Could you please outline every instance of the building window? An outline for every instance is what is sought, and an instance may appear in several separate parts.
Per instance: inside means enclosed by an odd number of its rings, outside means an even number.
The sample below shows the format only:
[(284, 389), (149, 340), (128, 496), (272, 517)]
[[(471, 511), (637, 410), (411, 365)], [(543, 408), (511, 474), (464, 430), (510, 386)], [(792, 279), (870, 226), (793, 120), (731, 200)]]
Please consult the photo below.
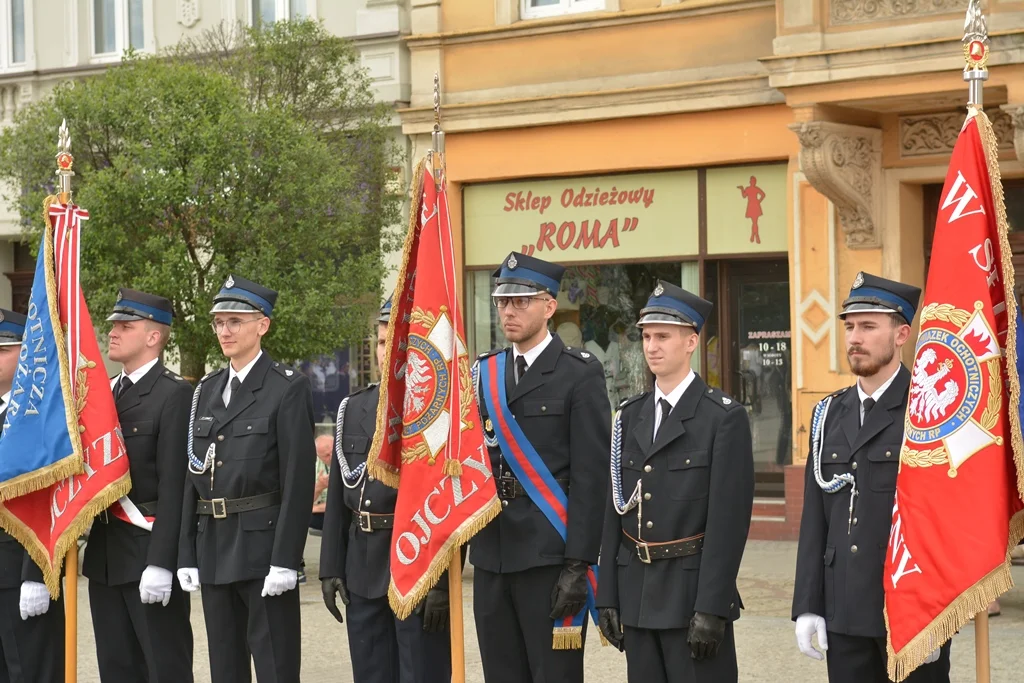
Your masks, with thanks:
[(293, 20), (304, 19), (308, 17), (307, 0), (252, 0), (250, 8), (251, 14), (251, 23), (255, 24), (259, 22), (266, 23), (272, 23), (276, 21), (288, 19)]
[(99, 56), (119, 55), (129, 48), (140, 50), (145, 49), (144, 0), (93, 0), (93, 54)]
[(26, 0), (0, 0), (0, 10), (2, 14), (0, 18), (0, 44), (4, 47), (0, 56), (0, 68), (7, 68), (21, 65), (26, 62)]
[(573, 13), (597, 11), (606, 9), (604, 0), (521, 0), (521, 19), (532, 19), (550, 17)]

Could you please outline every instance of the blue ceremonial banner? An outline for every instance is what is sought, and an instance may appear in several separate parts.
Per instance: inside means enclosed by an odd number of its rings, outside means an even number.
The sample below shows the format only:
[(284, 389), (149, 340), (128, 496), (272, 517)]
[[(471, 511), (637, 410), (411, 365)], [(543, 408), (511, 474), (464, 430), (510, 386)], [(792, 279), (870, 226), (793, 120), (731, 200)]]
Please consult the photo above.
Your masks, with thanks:
[(0, 443), (0, 501), (8, 500), (43, 488), (82, 471), (81, 445), (72, 443), (72, 435), (79, 441), (77, 420), (69, 421), (65, 398), (71, 394), (70, 378), (60, 356), (67, 354), (67, 344), (63, 335), (54, 336), (60, 325), (56, 304), (51, 307), (48, 290), (44, 254), (46, 237), (44, 234), (36, 269), (28, 311), (25, 334)]

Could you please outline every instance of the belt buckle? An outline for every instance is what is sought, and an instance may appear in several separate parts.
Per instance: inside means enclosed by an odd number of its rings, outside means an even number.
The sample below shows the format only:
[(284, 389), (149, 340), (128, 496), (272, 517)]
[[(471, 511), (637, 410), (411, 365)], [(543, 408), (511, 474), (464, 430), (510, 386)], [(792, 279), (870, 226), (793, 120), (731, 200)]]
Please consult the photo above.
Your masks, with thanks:
[(506, 499), (514, 499), (516, 496), (515, 484), (516, 480), (510, 477), (503, 477), (498, 480), (498, 487), (499, 497)]
[(641, 562), (647, 564), (651, 564), (651, 559), (649, 545), (644, 542), (637, 542), (636, 545), (637, 554)]
[(373, 533), (371, 513), (363, 511), (359, 513), (359, 527), (361, 531), (368, 533)]
[(224, 519), (227, 517), (226, 504), (226, 498), (217, 498), (210, 500), (211, 503), (213, 514), (212, 516), (216, 519)]

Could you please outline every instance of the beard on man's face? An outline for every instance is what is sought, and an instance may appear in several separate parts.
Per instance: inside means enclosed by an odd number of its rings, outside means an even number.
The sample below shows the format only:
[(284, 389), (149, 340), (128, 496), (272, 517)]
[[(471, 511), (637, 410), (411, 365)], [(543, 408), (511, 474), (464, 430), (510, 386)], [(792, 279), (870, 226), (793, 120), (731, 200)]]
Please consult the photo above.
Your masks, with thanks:
[(848, 349), (848, 359), (852, 373), (860, 377), (872, 377), (893, 360), (896, 350), (894, 341), (890, 341), (888, 348), (878, 355), (873, 355), (866, 351), (863, 347), (855, 346)]

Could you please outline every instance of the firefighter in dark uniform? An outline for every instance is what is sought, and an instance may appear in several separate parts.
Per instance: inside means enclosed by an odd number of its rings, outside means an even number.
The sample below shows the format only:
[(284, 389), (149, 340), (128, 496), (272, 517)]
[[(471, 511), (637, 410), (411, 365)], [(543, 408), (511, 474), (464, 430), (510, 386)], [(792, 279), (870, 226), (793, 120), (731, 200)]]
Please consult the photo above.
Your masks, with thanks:
[[(857, 384), (832, 394), (815, 406), (811, 426), (810, 452), (807, 463), (792, 614), (800, 651), (817, 660), (826, 658), (811, 645), (812, 635), (817, 635), (819, 647), (826, 653), (830, 683), (884, 683), (890, 680), (887, 674), (886, 628), (883, 617), (884, 597), (883, 570), (889, 537), (911, 375), (900, 361), (900, 349), (908, 341), (921, 289), (860, 272), (839, 316), (844, 321), (847, 356), (852, 373), (858, 376)], [(949, 683), (949, 643), (944, 644), (905, 680), (915, 683)]]
[(296, 585), (311, 514), (316, 463), (311, 389), (307, 377), (261, 351), (261, 338), (267, 333), (277, 293), (241, 277), (229, 276), (214, 300), (212, 325), (230, 366), (205, 375), (193, 397), (190, 425), (178, 577), (186, 592), (201, 588), (213, 683), (250, 682), (250, 656), (260, 683), (295, 683), (300, 680), (301, 644), (300, 601)]
[[(64, 679), (64, 599), (51, 600), (40, 570), (17, 540), (0, 529), (0, 683), (62, 683)], [(0, 308), (0, 426), (5, 419), (25, 329), (26, 316)]]
[[(420, 609), (404, 620), (397, 620), (389, 604), (390, 554), (397, 490), (383, 484), (366, 473), (367, 452), (375, 434), (379, 385), (373, 384), (343, 399), (337, 415), (334, 460), (331, 467), (321, 549), (320, 574), (323, 596), (327, 608), (339, 622), (346, 623), (337, 605), (338, 596), (346, 607), (348, 640), (355, 683), (447, 683), (451, 678), (448, 585), (446, 573), (428, 593)], [(389, 299), (379, 311), (376, 347), (378, 366), (383, 368), (388, 325), (393, 301)]]
[(105, 636), (95, 640), (100, 680), (122, 682), (191, 682), (193, 645), (189, 598), (175, 582), (185, 471), (187, 432), (192, 388), (184, 379), (164, 367), (159, 358), (169, 338), (173, 316), (172, 303), (164, 297), (122, 288), (108, 321), (113, 322), (109, 335), (109, 359), (123, 364), (122, 371), (110, 381), (129, 460), (132, 488), (129, 497), (135, 524), (114, 515), (114, 507), (103, 512), (94, 520), (83, 562), (83, 573), (89, 580), (90, 607), (95, 632)]
[(713, 304), (664, 280), (658, 284), (636, 323), (642, 330), (645, 360), (655, 377), (655, 390), (621, 401), (613, 428), (610, 495), (606, 507), (598, 599), (601, 631), (609, 642), (625, 650), (629, 683), (707, 682), (726, 683), (738, 681), (733, 625), (742, 607), (736, 583), (750, 522), (754, 488), (752, 441), (747, 413), (741, 404), (715, 388), (710, 388), (692, 369), (691, 358), (699, 350), (699, 332), (711, 313)]
[(532, 450), (539, 469), (545, 469), (567, 498), (564, 537), (514, 474), (514, 453), (504, 453), (495, 440), (494, 427), (500, 416), (490, 415), (483, 399), (480, 403), (489, 453), (502, 503), (502, 513), (471, 540), (470, 560), (474, 566), (474, 614), (486, 683), (577, 683), (583, 680), (583, 642), (586, 630), (585, 618), (575, 642), (558, 642), (553, 627), (583, 612), (588, 600), (588, 568), (598, 560), (608, 467), (607, 454), (611, 414), (601, 362), (584, 349), (565, 346), (559, 337), (548, 332), (548, 321), (554, 315), (563, 267), (519, 253), (511, 253), (494, 274), (497, 280), (492, 296), (504, 334), (513, 346), (482, 355), (474, 371), (479, 379), (480, 366), (494, 356), (504, 362), (504, 374), (494, 380), (504, 384), (505, 404), (499, 407), (507, 422), (514, 421), (526, 439), (515, 451)]

